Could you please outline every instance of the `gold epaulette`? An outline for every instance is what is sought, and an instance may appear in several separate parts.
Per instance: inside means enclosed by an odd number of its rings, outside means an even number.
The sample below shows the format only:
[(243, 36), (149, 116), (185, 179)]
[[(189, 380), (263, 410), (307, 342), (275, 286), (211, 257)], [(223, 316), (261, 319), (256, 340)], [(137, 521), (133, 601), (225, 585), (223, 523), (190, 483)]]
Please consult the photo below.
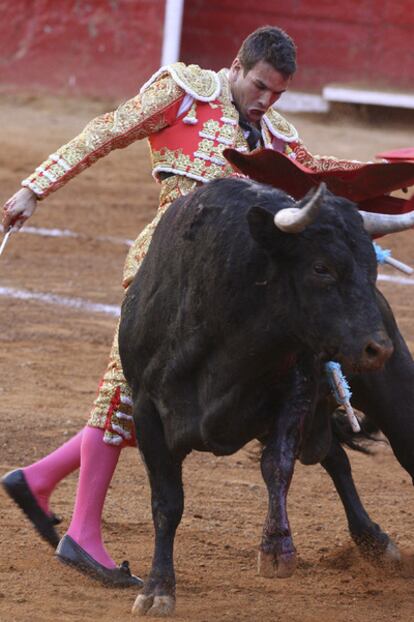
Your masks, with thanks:
[(221, 89), (221, 85), (218, 74), (211, 70), (205, 70), (194, 64), (190, 65), (186, 65), (180, 61), (176, 63), (162, 67), (143, 85), (140, 92), (143, 91), (162, 75), (169, 74), (179, 87), (180, 87), (188, 94), (200, 101), (207, 102), (215, 100), (219, 96)]
[(290, 123), (279, 113), (274, 109), (274, 108), (270, 108), (266, 113), (263, 118), (263, 119), (272, 135), (278, 138), (280, 138), (287, 142), (293, 142), (299, 139), (298, 133), (295, 127)]

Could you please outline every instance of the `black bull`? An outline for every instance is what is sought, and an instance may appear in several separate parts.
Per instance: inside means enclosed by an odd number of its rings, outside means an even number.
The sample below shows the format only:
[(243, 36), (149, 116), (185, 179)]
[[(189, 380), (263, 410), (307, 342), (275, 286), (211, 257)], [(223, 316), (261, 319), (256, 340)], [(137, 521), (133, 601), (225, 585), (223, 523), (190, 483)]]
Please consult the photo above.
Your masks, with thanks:
[(133, 391), (135, 423), (139, 448), (147, 469), (152, 492), (155, 547), (152, 570), (134, 607), (139, 614), (164, 615), (173, 612), (175, 596), (173, 541), (183, 511), (182, 460), (194, 449), (222, 455), (233, 453), (254, 437), (264, 444), (260, 467), (269, 493), (269, 506), (259, 551), (259, 571), (264, 575), (288, 576), (295, 568), (295, 554), (286, 511), (286, 498), (296, 459), (301, 452), (307, 462), (319, 460), (332, 478), (344, 504), (352, 536), (363, 549), (382, 553), (393, 543), (367, 515), (357, 496), (346, 454), (330, 430), (331, 403), (321, 373), (323, 361), (334, 358), (342, 363), (352, 378), (355, 405), (373, 419), (388, 437), (400, 463), (414, 475), (414, 458), (406, 428), (403, 433), (398, 423), (410, 424), (409, 404), (395, 404), (396, 382), (413, 395), (413, 362), (394, 322), (391, 311), (375, 288), (376, 262), (371, 240), (353, 203), (329, 194), (322, 201), (317, 219), (300, 233), (283, 233), (274, 226), (274, 214), (295, 203), (283, 192), (247, 180), (226, 179), (213, 182), (174, 203), (160, 221), (145, 259), (124, 301), (120, 331), (120, 352), (125, 375)]

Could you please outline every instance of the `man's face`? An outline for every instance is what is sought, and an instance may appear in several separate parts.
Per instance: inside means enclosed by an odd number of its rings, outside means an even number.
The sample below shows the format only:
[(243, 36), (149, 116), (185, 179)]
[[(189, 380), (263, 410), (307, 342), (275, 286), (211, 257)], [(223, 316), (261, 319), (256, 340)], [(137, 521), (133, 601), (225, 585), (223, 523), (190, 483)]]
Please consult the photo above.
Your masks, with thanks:
[(267, 62), (263, 61), (257, 62), (245, 75), (242, 65), (237, 57), (232, 64), (229, 73), (229, 81), (233, 99), (239, 111), (246, 119), (252, 123), (258, 123), (263, 115), (271, 105), (275, 103), (286, 89), (288, 88), (291, 78), (285, 78)]

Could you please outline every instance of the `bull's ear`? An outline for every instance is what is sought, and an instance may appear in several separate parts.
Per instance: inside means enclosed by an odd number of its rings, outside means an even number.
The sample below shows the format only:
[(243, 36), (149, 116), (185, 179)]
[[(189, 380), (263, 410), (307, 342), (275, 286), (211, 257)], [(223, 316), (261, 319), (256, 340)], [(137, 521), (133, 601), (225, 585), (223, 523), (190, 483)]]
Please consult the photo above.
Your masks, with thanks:
[(280, 238), (284, 235), (277, 228), (274, 223), (274, 215), (266, 209), (258, 206), (254, 206), (248, 211), (247, 216), (250, 232), (254, 240), (263, 248), (269, 252), (277, 250), (277, 247), (280, 242)]

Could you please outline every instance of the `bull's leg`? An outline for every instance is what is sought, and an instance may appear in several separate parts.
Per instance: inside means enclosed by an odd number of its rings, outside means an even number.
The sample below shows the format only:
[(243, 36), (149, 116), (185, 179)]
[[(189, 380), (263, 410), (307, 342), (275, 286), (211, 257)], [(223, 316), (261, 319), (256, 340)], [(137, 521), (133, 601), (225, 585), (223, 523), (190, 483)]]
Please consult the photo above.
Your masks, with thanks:
[(410, 474), (414, 481), (414, 362), (406, 344), (398, 329), (391, 310), (382, 295), (378, 293), (378, 301), (382, 309), (382, 313), (388, 334), (392, 337), (394, 352), (381, 371), (373, 373), (360, 375), (351, 379), (351, 386), (353, 393), (353, 403), (378, 425), (389, 441), (396, 457), (404, 469)]
[[(387, 330), (393, 341), (394, 347), (394, 353), (381, 371), (373, 373), (360, 375), (351, 378), (351, 387), (353, 394), (353, 404), (375, 422), (388, 439), (395, 455), (400, 464), (410, 475), (414, 481), (414, 363), (411, 355), (398, 329), (391, 311), (383, 298), (379, 296), (379, 301), (383, 307), (383, 315)], [(390, 545), (386, 549), (384, 555), (387, 559), (398, 560), (400, 556), (397, 547), (390, 541)]]
[(155, 532), (155, 545), (151, 571), (141, 592), (137, 597), (132, 610), (133, 614), (160, 617), (171, 615), (175, 607), (175, 579), (173, 559), (173, 548), (176, 529), (181, 520), (183, 509), (182, 459), (175, 459), (171, 454), (166, 444), (163, 427), (158, 413), (152, 403), (146, 397), (141, 397), (135, 402), (134, 413), (137, 440), (140, 452), (146, 466), (151, 488), (151, 497), (153, 520)]
[(374, 374), (360, 376), (351, 380), (351, 386), (353, 393), (353, 403), (368, 416), (371, 420), (375, 422), (388, 439), (395, 455), (400, 464), (410, 475), (414, 482), (414, 364), (405, 344), (400, 337), (398, 341), (394, 339), (395, 351), (383, 370)]
[(351, 536), (363, 555), (372, 561), (380, 561), (398, 557), (398, 551), (389, 536), (381, 530), (380, 526), (372, 521), (362, 504), (354, 483), (350, 463), (346, 453), (336, 438), (333, 438), (331, 447), (326, 457), (321, 463), (332, 479), (343, 504), (346, 515)]
[(294, 469), (294, 465), (298, 452), (304, 419), (311, 413), (315, 386), (311, 379), (296, 368), (291, 390), (277, 416), (273, 430), (264, 449), (261, 460), (261, 471), (268, 490), (269, 503), (267, 516), (264, 526), (261, 544), (259, 549), (258, 564), (259, 574), (266, 577), (288, 577), (294, 573), (296, 566), (296, 550), (293, 543), (287, 513), (287, 495)]

